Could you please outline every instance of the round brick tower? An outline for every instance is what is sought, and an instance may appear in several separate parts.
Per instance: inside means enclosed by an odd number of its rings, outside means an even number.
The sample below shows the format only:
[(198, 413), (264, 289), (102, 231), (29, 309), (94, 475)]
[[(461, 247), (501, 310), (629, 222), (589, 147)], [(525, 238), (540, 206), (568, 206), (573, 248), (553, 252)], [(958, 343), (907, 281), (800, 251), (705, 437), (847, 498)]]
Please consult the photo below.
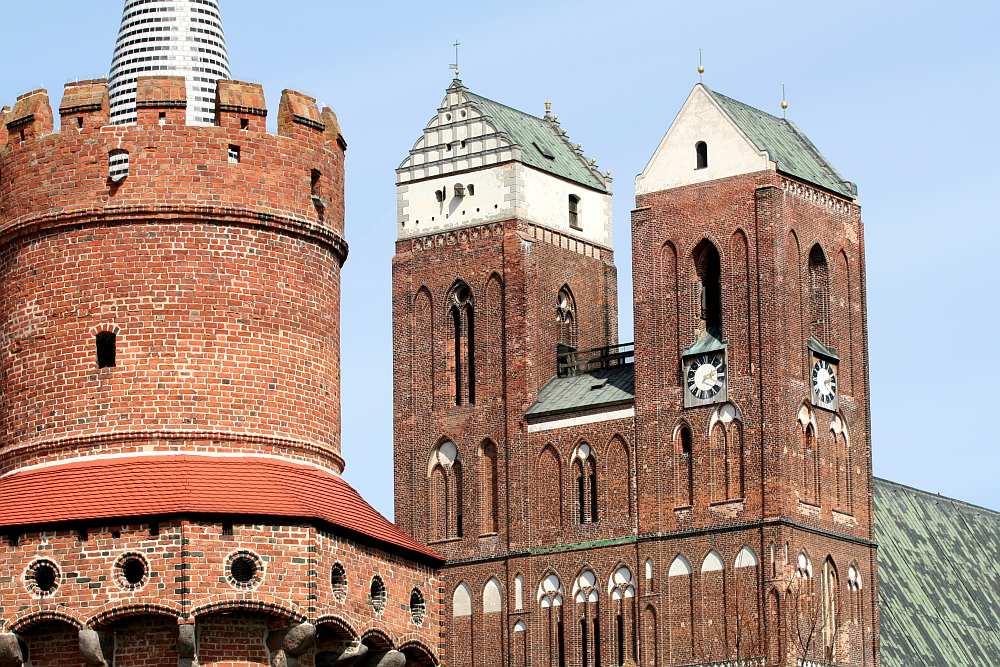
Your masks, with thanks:
[(0, 121), (0, 529), (0, 665), (79, 665), (433, 664), (438, 634), (437, 556), (385, 520), (341, 479), (339, 348), (340, 271), (345, 259), (343, 188), (345, 145), (334, 112), (291, 90), (281, 96), (277, 136), (267, 132), (264, 94), (257, 84), (218, 82), (214, 126), (188, 126), (185, 78), (162, 77), (137, 80), (135, 125), (110, 125), (107, 82), (89, 81), (66, 85), (57, 134), (46, 91), (23, 94)]

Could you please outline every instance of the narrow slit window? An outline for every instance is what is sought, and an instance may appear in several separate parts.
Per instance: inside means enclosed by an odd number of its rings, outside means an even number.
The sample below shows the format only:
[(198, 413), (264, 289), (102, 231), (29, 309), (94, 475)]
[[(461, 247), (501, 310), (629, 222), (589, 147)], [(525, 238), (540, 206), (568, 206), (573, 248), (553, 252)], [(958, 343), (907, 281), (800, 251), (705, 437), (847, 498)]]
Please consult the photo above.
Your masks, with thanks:
[(230, 164), (239, 164), (241, 160), (241, 153), (240, 146), (236, 145), (229, 145), (228, 150), (228, 160)]
[(569, 224), (572, 229), (581, 230), (579, 206), (581, 198), (576, 195), (569, 195), (568, 200), (568, 206)]
[(122, 150), (114, 150), (109, 155), (109, 179), (115, 183), (119, 183), (129, 176), (130, 171), (129, 152)]
[(116, 366), (116, 334), (112, 332), (102, 332), (97, 334), (96, 341), (96, 351), (98, 368), (112, 368)]
[(240, 126), (241, 130), (247, 130), (249, 127), (249, 119), (244, 117), (240, 119)]
[(708, 165), (708, 150), (707, 143), (703, 141), (698, 141), (695, 146), (696, 152), (696, 169), (705, 169)]

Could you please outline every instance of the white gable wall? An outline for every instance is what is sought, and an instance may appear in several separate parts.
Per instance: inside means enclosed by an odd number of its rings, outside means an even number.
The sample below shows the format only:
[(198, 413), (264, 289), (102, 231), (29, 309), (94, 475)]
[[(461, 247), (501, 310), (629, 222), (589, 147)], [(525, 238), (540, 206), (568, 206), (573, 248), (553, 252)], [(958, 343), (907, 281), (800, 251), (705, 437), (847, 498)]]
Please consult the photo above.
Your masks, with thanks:
[[(701, 85), (696, 85), (642, 173), (636, 179), (636, 194), (640, 195), (697, 183), (776, 168), (766, 155), (755, 147), (720, 108)], [(696, 170), (696, 143), (704, 140), (708, 147), (708, 167)]]

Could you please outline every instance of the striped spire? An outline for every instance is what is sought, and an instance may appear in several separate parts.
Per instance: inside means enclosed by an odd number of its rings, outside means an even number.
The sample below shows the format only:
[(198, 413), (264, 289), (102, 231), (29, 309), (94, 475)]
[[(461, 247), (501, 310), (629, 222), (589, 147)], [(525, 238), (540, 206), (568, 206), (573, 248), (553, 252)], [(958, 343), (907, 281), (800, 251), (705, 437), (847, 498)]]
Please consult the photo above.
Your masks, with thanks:
[(111, 120), (115, 125), (136, 122), (136, 78), (142, 76), (185, 76), (188, 98), (187, 123), (198, 125), (214, 124), (216, 81), (230, 78), (229, 62), (218, 0), (126, 0), (119, 34), (109, 76)]

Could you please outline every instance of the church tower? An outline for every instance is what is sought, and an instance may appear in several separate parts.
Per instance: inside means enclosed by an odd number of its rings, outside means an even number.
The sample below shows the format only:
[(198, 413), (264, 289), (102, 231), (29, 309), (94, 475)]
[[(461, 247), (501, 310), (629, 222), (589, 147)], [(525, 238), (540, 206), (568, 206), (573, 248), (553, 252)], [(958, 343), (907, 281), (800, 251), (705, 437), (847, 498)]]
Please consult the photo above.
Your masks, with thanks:
[[(573, 484), (560, 465), (589, 448), (565, 436), (560, 442), (534, 432), (559, 413), (558, 406), (535, 419), (528, 413), (555, 376), (571, 374), (580, 356), (616, 344), (616, 275), (611, 248), (611, 180), (571, 142), (548, 105), (543, 117), (528, 114), (476, 94), (456, 78), (397, 173), (398, 233), (393, 269), (396, 518), (400, 525), (449, 559), (442, 573), (451, 621), (446, 632), (446, 659), (451, 666), (505, 665), (525, 658), (528, 617), (509, 619), (507, 613), (528, 611), (535, 598), (525, 582), (542, 579), (533, 559), (516, 559), (540, 543), (552, 548), (578, 531), (595, 538), (600, 529), (586, 520), (581, 524), (561, 503)], [(558, 478), (538, 486), (539, 470)], [(594, 458), (579, 454), (578, 464), (592, 467)]]
[[(863, 228), (855, 185), (843, 179), (797, 126), (700, 85), (695, 87), (642, 173), (637, 177), (633, 232), (636, 335), (636, 418), (640, 467), (640, 533), (691, 537), (650, 544), (654, 560), (674, 559), (665, 582), (664, 613), (690, 616), (695, 632), (665, 616), (670, 632), (661, 645), (660, 665), (763, 656), (767, 665), (877, 664), (876, 558), (872, 535), (871, 463)], [(751, 597), (744, 597), (753, 578), (760, 578)]]

